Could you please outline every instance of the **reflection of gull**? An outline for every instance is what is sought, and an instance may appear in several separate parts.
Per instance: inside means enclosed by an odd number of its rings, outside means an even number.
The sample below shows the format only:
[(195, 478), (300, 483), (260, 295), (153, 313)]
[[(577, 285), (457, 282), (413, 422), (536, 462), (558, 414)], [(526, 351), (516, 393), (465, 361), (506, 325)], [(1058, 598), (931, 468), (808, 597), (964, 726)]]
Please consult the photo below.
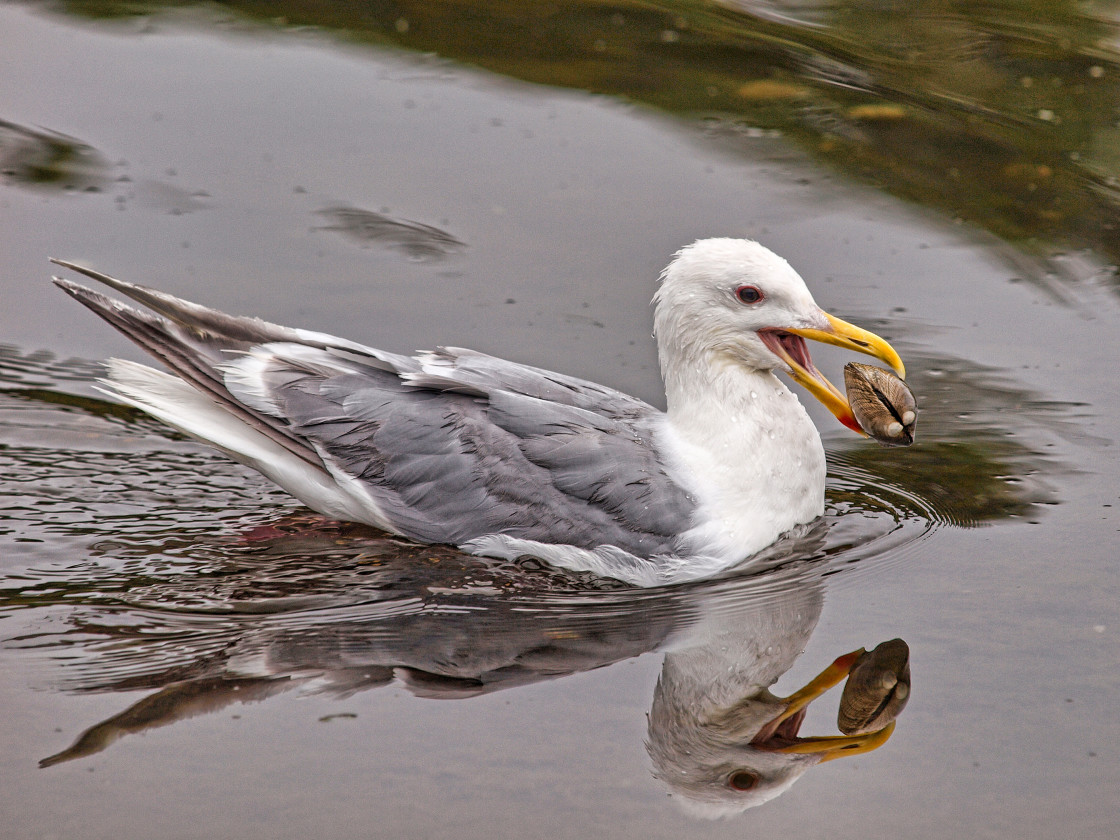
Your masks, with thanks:
[(823, 447), (807, 413), (773, 372), (784, 369), (853, 429), (858, 429), (846, 399), (813, 367), (804, 339), (815, 339), (876, 356), (903, 372), (900, 358), (883, 339), (823, 313), (789, 263), (752, 241), (713, 238), (683, 249), (665, 271), (656, 298), (655, 326), (669, 409), (664, 414), (638, 400), (598, 385), (453, 347), (414, 357), (386, 353), (332, 336), (224, 314), (63, 262), (153, 309), (159, 316), (137, 311), (70, 282), (57, 283), (170, 367), (177, 377), (124, 361), (112, 362), (109, 386), (123, 399), (261, 471), (313, 509), (336, 518), (363, 522), (422, 541), (453, 544), (475, 553), (503, 557), (531, 554), (551, 562), (643, 584), (698, 578), (738, 562), (823, 512), (825, 467)]
[[(594, 593), (470, 593), (448, 577), (439, 588), (415, 582), (395, 588), (390, 599), (345, 607), (262, 614), (256, 601), (252, 613), (210, 615), (144, 610), (123, 619), (118, 609), (80, 618), (85, 640), (93, 640), (103, 619), (108, 637), (104, 643), (85, 641), (88, 657), (67, 641), (65, 670), (79, 673), (65, 682), (84, 691), (155, 690), (124, 711), (86, 730), (69, 748), (42, 761), (45, 767), (98, 753), (119, 738), (242, 702), (255, 702), (292, 689), (344, 698), (361, 691), (398, 683), (418, 697), (441, 699), (470, 697), (595, 669), (658, 649), (667, 651), (650, 708), (647, 746), (655, 773), (687, 808), (709, 816), (734, 813), (778, 795), (808, 769), (829, 756), (857, 754), (875, 748), (890, 736), (890, 726), (855, 738), (796, 738), (806, 703), (846, 674), (851, 655), (784, 701), (767, 690), (798, 659), (821, 615), (828, 564), (802, 561), (751, 576), (655, 590), (624, 589)], [(191, 592), (206, 581), (220, 593), (221, 580), (205, 575), (185, 584)], [(805, 539), (796, 554), (812, 554), (814, 539)], [(306, 580), (309, 588), (331, 588), (329, 580)]]
[(819, 581), (809, 581), (746, 613), (713, 606), (683, 642), (673, 645), (665, 658), (649, 716), (648, 751), (654, 764), (654, 771), (687, 810), (708, 817), (729, 816), (765, 802), (783, 793), (808, 769), (828, 759), (868, 752), (885, 742), (893, 730), (893, 724), (854, 736), (798, 737), (798, 731), (810, 702), (846, 677), (862, 650), (841, 657), (812, 681), (788, 697), (777, 697), (768, 690), (800, 655), (819, 617), (824, 594)]

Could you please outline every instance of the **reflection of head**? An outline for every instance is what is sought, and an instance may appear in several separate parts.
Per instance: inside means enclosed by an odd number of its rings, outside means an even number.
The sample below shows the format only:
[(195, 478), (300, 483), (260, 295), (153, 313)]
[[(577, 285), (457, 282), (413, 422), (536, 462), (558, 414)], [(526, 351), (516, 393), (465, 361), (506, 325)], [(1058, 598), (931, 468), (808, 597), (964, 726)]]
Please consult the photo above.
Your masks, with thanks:
[[(763, 689), (733, 705), (696, 714), (700, 707), (677, 718), (667, 715), (668, 704), (658, 704), (663, 684), (660, 680), (650, 718), (648, 750), (654, 761), (654, 775), (668, 785), (686, 811), (711, 818), (729, 816), (768, 801), (786, 791), (807, 769), (830, 759), (866, 753), (884, 744), (894, 730), (894, 717), (904, 708), (909, 691), (908, 652), (900, 659), (879, 654), (888, 646), (906, 651), (905, 643), (894, 639), (869, 654), (862, 649), (843, 655), (801, 689), (782, 699)], [(851, 733), (844, 736), (798, 737), (798, 731), (810, 702), (849, 676), (841, 702), (841, 720), (857, 721), (843, 731)]]
[(749, 745), (756, 733), (785, 708), (767, 688), (791, 667), (805, 647), (819, 617), (823, 601), (823, 585), (820, 579), (793, 582), (771, 597), (745, 605), (711, 599), (686, 640), (667, 653), (650, 710), (647, 745), (656, 778), (664, 782), (686, 808), (712, 817), (729, 815), (761, 803), (783, 792), (813, 762), (810, 757), (768, 753)]
[(654, 776), (665, 784), (684, 811), (710, 818), (727, 817), (761, 804), (783, 793), (809, 768), (835, 757), (870, 751), (885, 742), (894, 726), (885, 718), (878, 729), (849, 736), (804, 738), (797, 735), (809, 703), (848, 676), (853, 667), (864, 659), (862, 650), (842, 656), (804, 687), (785, 698), (773, 695), (768, 688), (795, 662), (814, 627), (821, 607), (820, 588), (812, 586), (783, 594), (769, 603), (754, 605), (750, 611), (713, 609), (695, 626), (688, 643), (667, 653), (649, 715), (647, 750), (652, 760)]
[[(711, 818), (727, 817), (764, 803), (784, 792), (809, 768), (820, 761), (820, 755), (776, 753), (755, 747), (750, 742), (755, 730), (782, 712), (784, 708), (779, 699), (764, 690), (761, 696), (749, 699), (738, 709), (739, 718), (733, 725), (728, 721), (702, 721), (696, 717), (684, 722), (670, 719), (670, 707), (655, 700), (650, 716), (647, 748), (654, 766), (654, 776), (667, 785), (680, 807), (693, 815)], [(659, 681), (658, 696), (662, 695), (662, 685)]]

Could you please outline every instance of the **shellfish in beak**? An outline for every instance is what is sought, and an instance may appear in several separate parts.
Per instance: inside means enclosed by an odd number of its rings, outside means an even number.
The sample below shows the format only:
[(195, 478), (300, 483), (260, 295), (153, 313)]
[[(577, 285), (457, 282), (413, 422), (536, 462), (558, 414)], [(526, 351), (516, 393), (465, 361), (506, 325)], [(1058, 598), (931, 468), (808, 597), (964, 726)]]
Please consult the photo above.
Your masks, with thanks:
[(847, 395), (854, 417), (865, 432), (884, 446), (910, 446), (914, 440), (914, 430), (917, 417), (917, 406), (913, 393), (904, 381), (888, 370), (871, 365), (853, 362), (845, 364), (844, 374)]

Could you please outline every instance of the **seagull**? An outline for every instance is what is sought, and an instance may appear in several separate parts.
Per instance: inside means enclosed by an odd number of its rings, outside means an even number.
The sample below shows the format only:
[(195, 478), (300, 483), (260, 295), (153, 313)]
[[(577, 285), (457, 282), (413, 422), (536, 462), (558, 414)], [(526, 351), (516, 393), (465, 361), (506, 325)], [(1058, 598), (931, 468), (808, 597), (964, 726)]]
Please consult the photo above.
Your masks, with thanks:
[(666, 395), (666, 411), (602, 385), (461, 348), (444, 347), (406, 357), (320, 332), (280, 326), (256, 318), (230, 315), (63, 260), (53, 263), (94, 279), (151, 311), (142, 311), (58, 276), (53, 281), (164, 364), (171, 373), (113, 358), (99, 389), (259, 471), (314, 511), (334, 519), (359, 522), (421, 542), (454, 545), (466, 552), (508, 559), (529, 555), (560, 567), (612, 577), (641, 587), (706, 578), (737, 564), (823, 513), (826, 463), (820, 436), (799, 400), (774, 374), (782, 370), (823, 403), (845, 426), (862, 433), (846, 398), (813, 366), (806, 338), (877, 357), (905, 377), (903, 362), (886, 340), (824, 312), (789, 262), (751, 239), (702, 239), (680, 250), (662, 273), (654, 299), (655, 334)]

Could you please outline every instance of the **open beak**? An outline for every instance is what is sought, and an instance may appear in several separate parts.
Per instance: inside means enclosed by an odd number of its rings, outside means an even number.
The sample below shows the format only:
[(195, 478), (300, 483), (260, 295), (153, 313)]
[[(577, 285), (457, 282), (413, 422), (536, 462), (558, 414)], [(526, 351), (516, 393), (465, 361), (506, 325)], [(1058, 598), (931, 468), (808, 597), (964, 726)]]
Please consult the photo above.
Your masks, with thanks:
[(901, 378), (905, 378), (905, 368), (897, 352), (881, 337), (826, 313), (822, 313), (830, 326), (825, 329), (793, 328), (760, 330), (758, 334), (766, 346), (787, 364), (790, 376), (824, 404), (842, 424), (856, 432), (865, 435), (854, 416), (847, 398), (815, 368), (803, 339), (819, 341), (876, 357), (890, 366)]
[(870, 752), (885, 743), (893, 733), (895, 725), (893, 721), (878, 730), (860, 735), (840, 736), (798, 737), (797, 732), (811, 702), (845, 679), (865, 650), (861, 648), (838, 658), (827, 668), (800, 690), (786, 698), (784, 711), (762, 727), (751, 741), (753, 747), (773, 752), (792, 754), (808, 754), (818, 756), (820, 762)]
[(889, 739), (895, 728), (893, 721), (881, 729), (861, 735), (843, 736), (827, 736), (799, 738), (791, 745), (774, 750), (783, 753), (811, 754), (819, 755), (819, 761), (824, 762), (839, 758), (871, 752), (884, 744)]

